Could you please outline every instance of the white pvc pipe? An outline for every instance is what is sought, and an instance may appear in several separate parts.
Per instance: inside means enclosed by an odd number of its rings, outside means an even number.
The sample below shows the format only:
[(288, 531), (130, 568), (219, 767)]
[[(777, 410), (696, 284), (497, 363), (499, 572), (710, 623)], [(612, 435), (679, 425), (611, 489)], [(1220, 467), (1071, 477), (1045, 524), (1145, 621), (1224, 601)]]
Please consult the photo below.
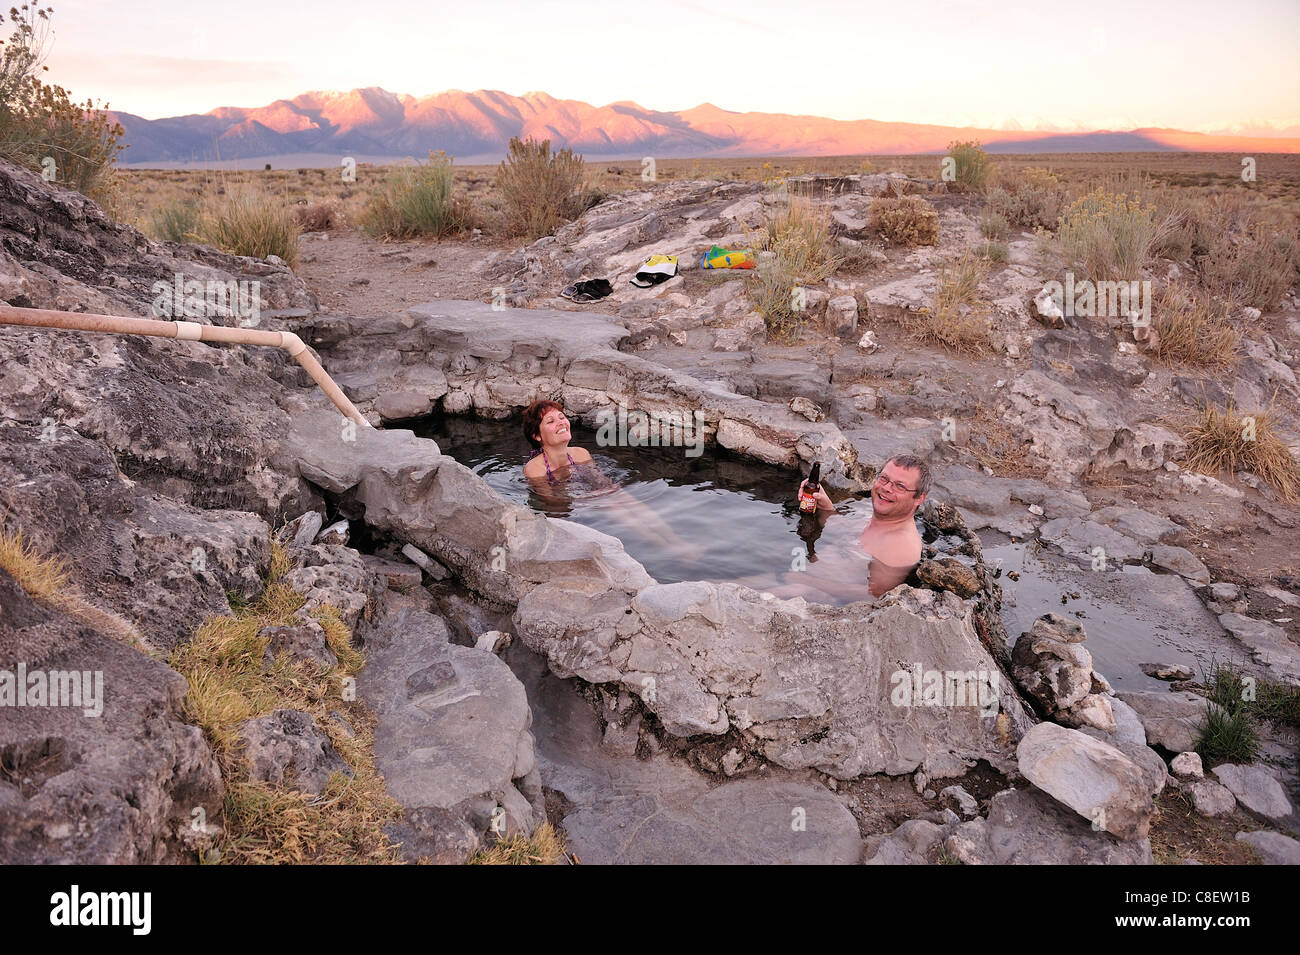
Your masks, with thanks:
[(29, 309), (0, 305), (0, 324), (67, 329), (91, 332), (144, 335), (182, 340), (260, 345), (281, 348), (294, 358), (308, 373), (326, 395), (345, 416), (364, 427), (371, 426), (322, 367), (302, 340), (293, 332), (274, 332), (254, 329), (201, 324), (183, 321), (167, 321), (39, 309)]

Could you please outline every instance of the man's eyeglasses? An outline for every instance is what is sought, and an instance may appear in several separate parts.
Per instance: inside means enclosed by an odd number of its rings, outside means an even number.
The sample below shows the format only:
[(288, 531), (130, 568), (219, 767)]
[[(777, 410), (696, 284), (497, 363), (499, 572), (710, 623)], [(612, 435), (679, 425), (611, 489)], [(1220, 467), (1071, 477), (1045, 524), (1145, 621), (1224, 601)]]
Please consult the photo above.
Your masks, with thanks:
[(892, 487), (898, 491), (907, 492), (912, 494), (916, 494), (916, 489), (909, 488), (895, 481), (886, 478), (882, 475), (877, 477), (876, 482), (888, 488)]

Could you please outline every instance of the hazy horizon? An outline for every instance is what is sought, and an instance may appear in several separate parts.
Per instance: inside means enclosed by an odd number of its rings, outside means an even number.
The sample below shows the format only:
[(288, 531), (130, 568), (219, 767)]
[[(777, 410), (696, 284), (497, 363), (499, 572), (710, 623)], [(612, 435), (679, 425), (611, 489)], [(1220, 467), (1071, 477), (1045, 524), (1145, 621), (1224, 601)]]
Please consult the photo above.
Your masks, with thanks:
[[(657, 28), (640, 8), (593, 9), (567, 0), (542, 7), (488, 0), (469, 9), (436, 10), (405, 0), (360, 7), (348, 0), (323, 0), (308, 7), (227, 0), (221, 25), (197, 2), (137, 0), (126, 11), (88, 0), (66, 0), (55, 5), (48, 77), (82, 99), (92, 97), (118, 111), (152, 119), (201, 114), (223, 107), (254, 109), (308, 92), (375, 87), (420, 98), (451, 90), (537, 91), (598, 106), (627, 101), (661, 112), (679, 112), (707, 102), (725, 110), (992, 129), (1068, 132), (1158, 127), (1228, 135), (1300, 137), (1300, 5), (1290, 0), (1257, 0), (1225, 16), (1219, 4), (1154, 0), (1136, 8), (1119, 0), (1098, 0), (1081, 21), (1076, 7), (1044, 11), (1029, 0), (1005, 2), (995, 15), (971, 0), (923, 0), (900, 14), (893, 4), (811, 0), (796, 18), (770, 0), (753, 0), (740, 13), (683, 0), (665, 0), (654, 8), (662, 16)], [(768, 84), (750, 79), (751, 74), (776, 78)]]

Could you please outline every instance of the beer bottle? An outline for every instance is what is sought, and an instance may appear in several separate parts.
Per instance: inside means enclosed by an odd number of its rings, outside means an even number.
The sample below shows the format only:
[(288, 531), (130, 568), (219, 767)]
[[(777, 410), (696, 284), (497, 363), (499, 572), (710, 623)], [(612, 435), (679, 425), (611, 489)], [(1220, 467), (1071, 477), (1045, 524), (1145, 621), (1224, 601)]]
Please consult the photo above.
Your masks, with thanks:
[(817, 509), (816, 493), (820, 490), (820, 462), (815, 462), (812, 467), (809, 476), (800, 493), (799, 510), (803, 513), (814, 513)]

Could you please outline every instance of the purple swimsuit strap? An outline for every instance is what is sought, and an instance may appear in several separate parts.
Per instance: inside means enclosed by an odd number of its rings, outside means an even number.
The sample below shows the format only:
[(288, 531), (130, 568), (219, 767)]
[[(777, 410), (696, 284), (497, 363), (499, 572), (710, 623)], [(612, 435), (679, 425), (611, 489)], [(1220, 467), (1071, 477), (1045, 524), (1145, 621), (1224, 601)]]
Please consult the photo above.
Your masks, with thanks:
[[(553, 484), (554, 480), (551, 467), (549, 463), (549, 459), (543, 450), (539, 449), (538, 451), (534, 452), (534, 456), (540, 453), (543, 457), (547, 472), (548, 478)], [(571, 455), (566, 450), (566, 455), (570, 466), (577, 466)]]

